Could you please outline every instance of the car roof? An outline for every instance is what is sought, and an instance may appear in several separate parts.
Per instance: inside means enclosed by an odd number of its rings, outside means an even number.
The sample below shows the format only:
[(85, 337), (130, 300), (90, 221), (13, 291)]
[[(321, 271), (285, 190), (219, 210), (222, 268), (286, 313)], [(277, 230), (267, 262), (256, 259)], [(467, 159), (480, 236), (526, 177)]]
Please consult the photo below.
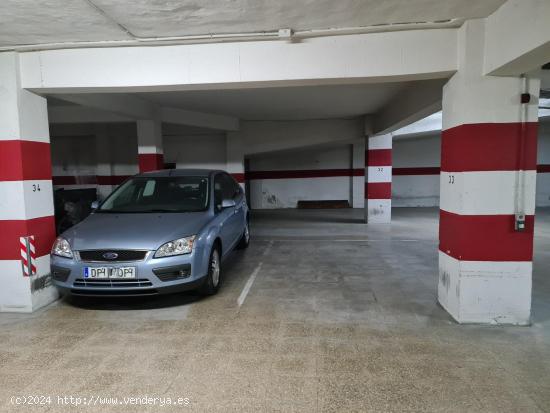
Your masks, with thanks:
[(137, 177), (176, 177), (193, 176), (208, 177), (214, 174), (219, 173), (225, 172), (225, 171), (213, 169), (169, 169), (167, 170), (160, 170), (142, 173), (135, 175)]

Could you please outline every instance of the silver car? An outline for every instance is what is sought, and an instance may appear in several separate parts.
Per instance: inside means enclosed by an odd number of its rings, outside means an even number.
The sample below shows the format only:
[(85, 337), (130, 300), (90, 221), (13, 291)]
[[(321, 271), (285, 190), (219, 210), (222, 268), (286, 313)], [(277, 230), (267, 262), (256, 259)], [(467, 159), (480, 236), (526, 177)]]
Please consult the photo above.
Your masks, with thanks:
[(54, 284), (63, 294), (94, 296), (150, 295), (198, 289), (205, 294), (216, 294), (220, 284), (222, 262), (234, 248), (246, 248), (249, 243), (249, 212), (243, 191), (238, 183), (226, 172), (215, 170), (168, 170), (140, 174), (129, 179), (114, 191), (91, 215), (56, 239), (51, 252), (51, 273)]

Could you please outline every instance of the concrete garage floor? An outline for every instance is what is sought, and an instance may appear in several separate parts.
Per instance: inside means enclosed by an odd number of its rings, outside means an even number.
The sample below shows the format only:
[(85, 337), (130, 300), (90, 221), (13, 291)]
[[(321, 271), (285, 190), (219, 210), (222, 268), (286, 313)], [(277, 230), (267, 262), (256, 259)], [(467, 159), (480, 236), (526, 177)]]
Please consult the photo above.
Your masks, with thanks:
[[(523, 412), (550, 411), (550, 221), (550, 210), (538, 210), (532, 327), (463, 326), (455, 324), (436, 302), (437, 268), (437, 209), (395, 209), (392, 225), (361, 225), (362, 210), (305, 211), (289, 210), (255, 212), (253, 222), (254, 240), (249, 250), (235, 254), (225, 266), (225, 283), (219, 295), (206, 299), (188, 294), (146, 300), (62, 300), (32, 315), (0, 314), (0, 411), (149, 411), (153, 412), (192, 411), (296, 411), (357, 412), (378, 411)], [(10, 395), (34, 395), (113, 396), (117, 397), (142, 396), (189, 397), (188, 407), (128, 406), (61, 407), (57, 403), (41, 408), (10, 405)], [(254, 279), (247, 297), (241, 292)]]

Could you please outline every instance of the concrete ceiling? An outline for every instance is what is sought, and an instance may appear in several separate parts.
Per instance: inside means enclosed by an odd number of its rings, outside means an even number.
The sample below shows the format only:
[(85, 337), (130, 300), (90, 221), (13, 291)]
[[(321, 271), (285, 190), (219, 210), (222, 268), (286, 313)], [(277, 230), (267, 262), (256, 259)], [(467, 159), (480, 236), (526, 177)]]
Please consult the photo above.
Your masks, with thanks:
[(140, 97), (154, 102), (162, 106), (175, 107), (188, 110), (234, 116), (246, 120), (284, 120), (307, 119), (340, 118), (353, 117), (376, 112), (409, 83), (385, 83), (379, 84), (345, 85), (243, 89), (233, 90), (218, 90), (148, 93), (138, 93)]
[(269, 31), (285, 28), (297, 30), (356, 27), (400, 23), (427, 22), (484, 17), (496, 10), (506, 0), (302, 0), (72, 0), (0, 0), (0, 46), (70, 42), (118, 40), (131, 40), (137, 37), (161, 37), (205, 34), (242, 33)]

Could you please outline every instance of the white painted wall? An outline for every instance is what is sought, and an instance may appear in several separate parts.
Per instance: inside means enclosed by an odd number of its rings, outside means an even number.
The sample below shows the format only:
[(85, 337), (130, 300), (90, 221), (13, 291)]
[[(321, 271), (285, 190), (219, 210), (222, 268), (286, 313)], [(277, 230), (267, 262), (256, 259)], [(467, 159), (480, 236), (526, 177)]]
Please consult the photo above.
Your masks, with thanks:
[[(250, 181), (250, 198), (252, 209), (296, 208), (298, 200), (347, 200), (351, 205), (353, 200), (352, 193), (353, 178), (349, 176), (335, 176), (329, 177), (278, 179), (255, 179)], [(352, 169), (352, 145), (342, 145), (335, 148), (319, 148), (289, 152), (259, 155), (251, 158), (250, 163), (250, 171), (284, 171), (307, 170)]]
[[(439, 175), (394, 175), (392, 183), (392, 205), (395, 207), (433, 207), (439, 205)], [(393, 168), (397, 169), (401, 168), (440, 167), (440, 133), (425, 137), (398, 139), (394, 139), (393, 146)]]
[(274, 152), (283, 150), (304, 148), (316, 145), (334, 145), (352, 143), (364, 138), (364, 119), (359, 117), (354, 119), (335, 119), (292, 121), (249, 121), (241, 122), (241, 129), (238, 133), (242, 136), (245, 155)]
[(88, 136), (51, 136), (52, 171), (53, 176), (71, 176), (71, 177), (95, 175), (97, 162), (95, 149), (95, 136), (86, 135)]
[(208, 135), (168, 135), (163, 137), (164, 147), (164, 158), (166, 163), (176, 163), (176, 168), (196, 168), (219, 169), (226, 169), (226, 139), (225, 134), (210, 134)]
[[(96, 135), (82, 133), (93, 133), (93, 130), (84, 130), (78, 125), (72, 128), (67, 124), (61, 129), (55, 128), (58, 135), (52, 135), (52, 171), (54, 176), (62, 176), (77, 177), (101, 175), (97, 167)], [(210, 168), (225, 169), (226, 165), (225, 145), (226, 139), (224, 134), (197, 134), (187, 135), (175, 133), (170, 129), (168, 134), (163, 136), (164, 158), (166, 163), (176, 163), (177, 168)], [(119, 176), (126, 176), (138, 173), (137, 152), (137, 139), (134, 128), (130, 125), (113, 125), (108, 125), (107, 132), (110, 142), (112, 169), (112, 175)], [(65, 186), (71, 188), (95, 187), (95, 185), (79, 185)], [(56, 187), (65, 187), (63, 184)]]

